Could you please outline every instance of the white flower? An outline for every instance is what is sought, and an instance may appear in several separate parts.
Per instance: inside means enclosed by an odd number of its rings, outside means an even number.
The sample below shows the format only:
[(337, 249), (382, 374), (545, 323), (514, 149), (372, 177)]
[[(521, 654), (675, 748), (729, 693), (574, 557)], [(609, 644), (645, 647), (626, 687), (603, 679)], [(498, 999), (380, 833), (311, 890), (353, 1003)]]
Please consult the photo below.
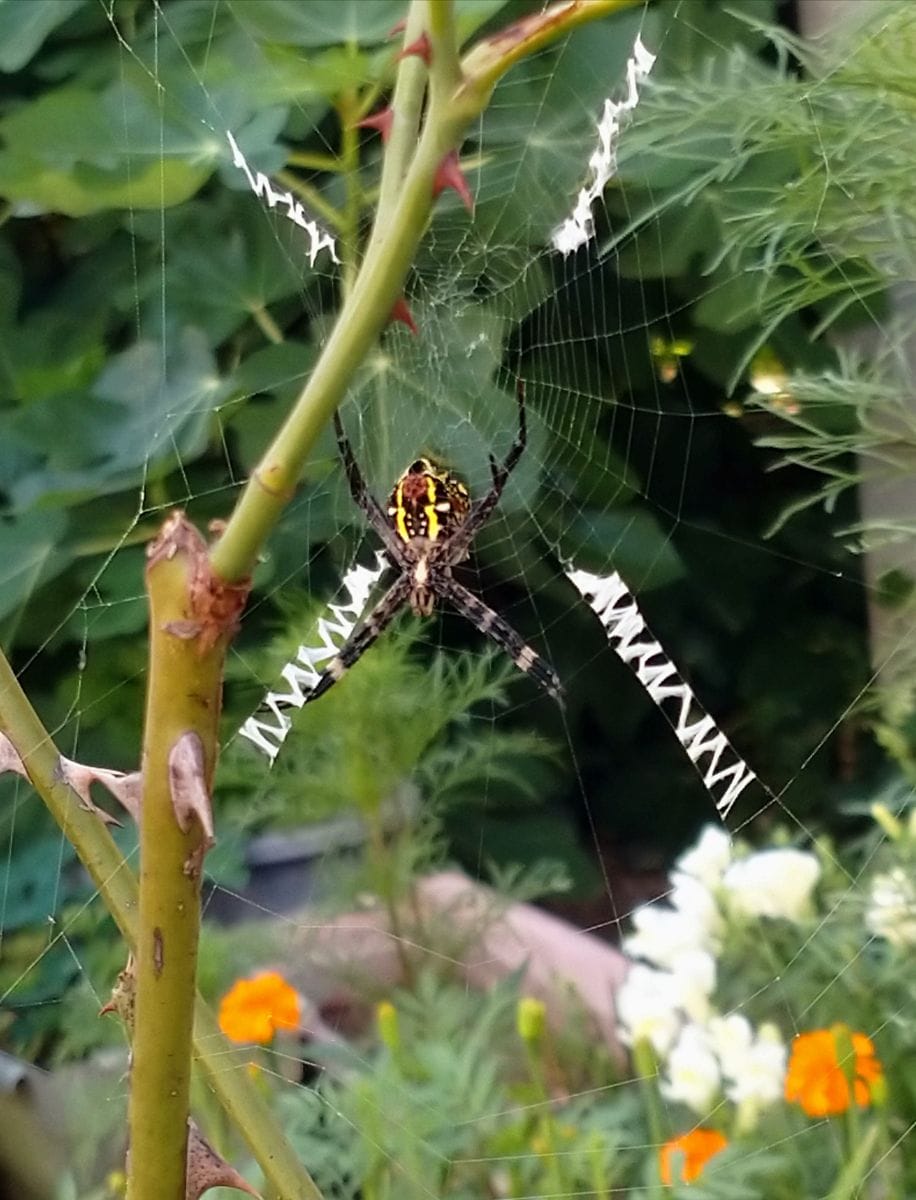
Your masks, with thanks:
[(665, 1056), (674, 1041), (681, 1023), (676, 1006), (672, 1000), (673, 976), (667, 974), (636, 963), (630, 969), (625, 980), (616, 993), (615, 1006), (622, 1041), (627, 1045), (643, 1039), (649, 1042), (658, 1055)]
[(722, 885), (735, 911), (746, 915), (774, 917), (797, 921), (805, 917), (810, 910), (812, 892), (821, 872), (819, 861), (812, 855), (795, 849), (785, 848), (764, 851), (732, 864), (725, 872)]
[(893, 945), (899, 947), (916, 945), (916, 885), (903, 868), (898, 866), (885, 873), (877, 874), (872, 881), (868, 906), (865, 919), (867, 927), (871, 933), (886, 940)]
[(720, 1092), (721, 1080), (718, 1062), (707, 1031), (696, 1025), (688, 1025), (682, 1031), (668, 1058), (668, 1073), (661, 1085), (662, 1093), (671, 1100), (682, 1102), (698, 1114), (707, 1113)]
[(786, 1063), (786, 1047), (776, 1027), (768, 1023), (762, 1024), (755, 1038), (748, 1020), (739, 1014), (733, 1014), (728, 1017), (715, 1019), (710, 1022), (710, 1032), (727, 1085), (725, 1094), (737, 1105), (752, 1103), (758, 1108), (774, 1103), (782, 1097)]
[(698, 926), (698, 940), (704, 944), (718, 948), (718, 944), (724, 925), (723, 918), (713, 894), (706, 885), (699, 880), (689, 875), (678, 871), (671, 874), (672, 888), (667, 898), (675, 910), (682, 915), (687, 917)]
[(737, 1012), (724, 1017), (715, 1017), (708, 1022), (708, 1030), (724, 1076), (733, 1080), (739, 1075), (753, 1042), (753, 1030), (747, 1018)]
[(689, 951), (707, 949), (708, 938), (701, 925), (686, 914), (655, 904), (638, 907), (632, 915), (632, 922), (635, 932), (625, 939), (623, 944), (625, 952), (633, 957), (643, 958), (657, 967), (671, 968), (679, 955)]
[(670, 995), (673, 1003), (692, 1021), (704, 1022), (710, 1015), (709, 999), (715, 987), (716, 977), (716, 959), (706, 950), (690, 950), (677, 955), (673, 962), (670, 978)]
[(727, 832), (717, 826), (709, 825), (704, 828), (696, 845), (679, 857), (674, 865), (678, 871), (694, 878), (711, 890), (717, 887), (731, 859), (731, 840)]

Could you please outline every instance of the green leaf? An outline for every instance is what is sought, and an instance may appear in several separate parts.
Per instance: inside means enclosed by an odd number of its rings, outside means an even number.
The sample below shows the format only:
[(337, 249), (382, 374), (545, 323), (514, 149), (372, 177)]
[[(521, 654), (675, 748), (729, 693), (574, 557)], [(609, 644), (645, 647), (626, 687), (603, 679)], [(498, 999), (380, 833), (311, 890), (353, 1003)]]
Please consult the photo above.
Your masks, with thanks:
[(15, 507), (23, 509), (39, 504), (63, 504), (104, 492), (116, 491), (139, 482), (144, 474), (155, 476), (179, 461), (186, 464), (204, 450), (212, 417), (227, 393), (206, 339), (200, 331), (188, 327), (171, 339), (166, 349), (159, 342), (141, 341), (111, 358), (88, 395), (62, 394), (7, 416), (5, 429), (22, 450), (20, 472), (6, 484)]
[[(487, 491), (490, 481), (489, 456), (505, 457), (519, 423), (515, 395), (495, 383), (506, 326), (500, 315), (480, 306), (452, 312), (446, 322), (441, 315), (414, 304), (414, 317), (421, 331), (420, 339), (399, 328), (390, 331), (386, 345), (391, 351), (375, 356), (350, 393), (359, 406), (359, 418), (350, 402), (341, 413), (366, 474), (379, 496), (387, 495), (406, 465), (423, 452), (448, 465), (466, 481), (473, 495)], [(536, 410), (529, 410), (529, 450), (508, 482), (502, 503), (503, 509), (533, 501), (545, 432)], [(401, 419), (408, 404), (410, 419)]]
[(0, 72), (17, 72), (28, 63), (50, 33), (84, 4), (85, 0), (5, 0), (0, 5)]
[(477, 203), (473, 236), (506, 241), (514, 245), (544, 242), (572, 209), (578, 190), (588, 174), (587, 163), (598, 142), (597, 126), (606, 97), (626, 94), (626, 65), (637, 31), (650, 42), (655, 16), (636, 9), (576, 31), (561, 46), (520, 63), (501, 81), (482, 120), (481, 149), (484, 157), (482, 166), (470, 176)]
[[(115, 83), (105, 94), (69, 86), (38, 97), (0, 121), (4, 147), (0, 154), (0, 189), (6, 198), (48, 211), (80, 216), (110, 208), (162, 208), (185, 201), (201, 186), (224, 151), (221, 142), (211, 134), (190, 136), (181, 125), (171, 124), (151, 99), (126, 83)], [(200, 162), (202, 143), (204, 163)]]
[(0, 617), (6, 616), (26, 601), (41, 584), (59, 574), (71, 561), (71, 554), (63, 545), (68, 522), (65, 514), (58, 512), (44, 512), (0, 517)]
[(405, 14), (404, 0), (310, 0), (306, 5), (299, 0), (257, 0), (256, 4), (248, 0), (229, 0), (229, 7), (237, 19), (254, 38), (311, 48), (348, 43), (372, 45), (386, 40), (392, 28)]
[[(147, 214), (133, 220), (136, 233), (143, 238), (150, 238), (156, 248), (165, 246), (165, 286), (168, 296), (168, 320), (204, 329), (217, 344), (279, 299), (295, 298), (297, 311), (319, 278), (308, 264), (308, 237), (300, 228), (280, 216), (264, 212), (252, 194), (221, 192), (213, 201), (186, 204), (166, 216), (164, 227), (158, 215)], [(153, 333), (161, 333), (161, 291), (163, 287), (163, 267), (156, 252), (149, 269), (144, 271), (137, 286), (143, 302), (142, 327)]]
[(84, 601), (71, 616), (67, 626), (68, 633), (77, 641), (88, 636), (94, 642), (135, 633), (144, 629), (147, 623), (148, 602), (142, 584), (146, 556), (144, 546), (130, 546), (121, 550), (106, 562), (103, 570), (99, 571), (99, 558), (94, 556), (87, 568), (79, 572), (84, 590)]
[(651, 515), (639, 509), (623, 507), (606, 511), (587, 509), (565, 514), (558, 532), (564, 547), (575, 547), (569, 557), (581, 568), (602, 573), (616, 570), (638, 592), (660, 587), (684, 576), (684, 566), (670, 539)]

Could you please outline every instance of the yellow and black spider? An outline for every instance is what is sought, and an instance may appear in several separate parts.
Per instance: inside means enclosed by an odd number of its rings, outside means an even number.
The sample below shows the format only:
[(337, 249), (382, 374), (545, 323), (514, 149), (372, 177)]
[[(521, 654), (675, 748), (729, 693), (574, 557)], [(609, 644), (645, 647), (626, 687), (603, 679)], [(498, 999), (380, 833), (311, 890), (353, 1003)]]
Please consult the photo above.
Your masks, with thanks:
[(338, 443), (352, 497), (382, 540), (389, 559), (401, 574), (367, 618), (361, 621), (316, 682), (307, 699), (313, 700), (324, 693), (361, 657), (406, 604), (419, 616), (430, 616), (437, 597), (446, 601), (496, 644), (553, 699), (562, 701), (563, 689), (555, 672), (500, 615), (455, 579), (451, 569), (468, 557), (470, 544), (495, 507), (510, 474), (526, 448), (527, 434), (524, 391), (520, 382), (518, 390), (518, 433), (502, 466), (490, 455), (492, 486), (482, 498), (472, 504), (465, 484), (424, 456), (415, 460), (399, 478), (390, 496), (386, 513), (368, 490), (338, 415), (334, 419)]

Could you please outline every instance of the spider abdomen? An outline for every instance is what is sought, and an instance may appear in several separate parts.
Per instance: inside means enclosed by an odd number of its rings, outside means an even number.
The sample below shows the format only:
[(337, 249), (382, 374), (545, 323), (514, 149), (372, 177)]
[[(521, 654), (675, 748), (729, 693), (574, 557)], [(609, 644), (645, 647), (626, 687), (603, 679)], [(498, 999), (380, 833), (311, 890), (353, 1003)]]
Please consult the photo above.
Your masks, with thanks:
[(387, 511), (392, 527), (403, 541), (409, 543), (418, 538), (426, 539), (430, 542), (447, 537), (465, 520), (469, 507), (468, 489), (448, 471), (438, 468), (428, 459), (422, 458), (415, 461), (399, 478), (389, 498)]

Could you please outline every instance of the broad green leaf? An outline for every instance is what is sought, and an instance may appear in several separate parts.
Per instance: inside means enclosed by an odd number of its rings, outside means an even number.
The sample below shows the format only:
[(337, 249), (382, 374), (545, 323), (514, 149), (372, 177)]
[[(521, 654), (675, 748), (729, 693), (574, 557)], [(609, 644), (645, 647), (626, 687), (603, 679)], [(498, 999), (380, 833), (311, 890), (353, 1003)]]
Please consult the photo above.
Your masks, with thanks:
[(63, 512), (34, 512), (16, 516), (0, 516), (0, 613), (0, 617), (6, 616), (27, 601), (36, 588), (61, 572), (69, 563), (71, 556), (64, 542), (67, 526), (67, 518)]
[(349, 42), (361, 45), (372, 45), (386, 40), (393, 26), (406, 14), (405, 0), (310, 0), (306, 5), (297, 0), (228, 0), (228, 6), (237, 20), (256, 38), (308, 48), (336, 45)]
[[(146, 554), (144, 546), (126, 546), (106, 561), (96, 556), (79, 572), (84, 589), (84, 601), (72, 615), (68, 623), (68, 632), (77, 640), (86, 636), (94, 642), (136, 633), (147, 626), (148, 602), (143, 583)], [(101, 562), (105, 564), (100, 573)]]
[(41, 210), (79, 216), (109, 208), (158, 208), (186, 201), (201, 185), (225, 151), (221, 141), (213, 134), (191, 136), (179, 126), (169, 126), (153, 102), (128, 85), (116, 84), (105, 94), (69, 86), (40, 96), (0, 121), (3, 148), (0, 152), (0, 194), (13, 201), (22, 202)]
[(152, 214), (133, 220), (133, 228), (142, 239), (150, 238), (157, 250), (137, 284), (143, 307), (143, 327), (154, 332), (160, 331), (163, 276), (158, 247), (164, 245), (164, 285), (168, 299), (168, 318), (171, 323), (192, 324), (206, 331), (213, 343), (219, 343), (279, 299), (288, 298), (295, 302), (295, 313), (300, 312), (310, 289), (317, 285), (319, 263), (314, 270), (308, 266), (308, 234), (278, 214), (265, 211), (251, 193), (219, 193), (212, 201), (186, 204), (161, 218)]
[(598, 142), (597, 126), (605, 98), (625, 95), (626, 65), (637, 32), (650, 41), (654, 17), (633, 9), (574, 32), (564, 43), (517, 65), (500, 83), (482, 120), (481, 142), (482, 166), (469, 177), (477, 203), (474, 235), (518, 245), (544, 241), (572, 209), (578, 190), (588, 176), (588, 161)]
[(64, 22), (84, 4), (86, 0), (3, 0), (0, 4), (0, 72), (16, 72), (28, 63), (39, 49), (46, 38), (56, 27)]
[(143, 341), (112, 357), (88, 395), (63, 395), (35, 404), (6, 418), (8, 431), (25, 449), (22, 472), (6, 486), (15, 507), (23, 509), (38, 505), (57, 505), (135, 485), (145, 476), (162, 474), (178, 462), (185, 466), (204, 450), (214, 414), (227, 393), (203, 333), (189, 328), (174, 337), (165, 350), (160, 343)]
[(615, 569), (638, 592), (660, 587), (684, 576), (684, 566), (670, 538), (651, 515), (635, 507), (604, 510), (581, 509), (563, 514), (556, 531), (564, 552), (563, 557), (575, 562), (578, 567), (605, 574)]
[[(423, 452), (448, 465), (466, 481), (473, 494), (479, 494), (490, 486), (489, 454), (504, 458), (516, 433), (518, 418), (515, 396), (493, 380), (501, 359), (506, 326), (501, 318), (483, 307), (441, 313), (415, 305), (413, 314), (422, 333), (419, 339), (399, 327), (390, 329), (384, 346), (370, 360), (350, 394), (358, 402), (345, 404), (341, 414), (368, 477), (379, 495), (386, 495), (407, 464)], [(506, 489), (503, 507), (533, 499), (544, 434), (536, 410), (529, 411), (529, 453), (523, 458)]]

